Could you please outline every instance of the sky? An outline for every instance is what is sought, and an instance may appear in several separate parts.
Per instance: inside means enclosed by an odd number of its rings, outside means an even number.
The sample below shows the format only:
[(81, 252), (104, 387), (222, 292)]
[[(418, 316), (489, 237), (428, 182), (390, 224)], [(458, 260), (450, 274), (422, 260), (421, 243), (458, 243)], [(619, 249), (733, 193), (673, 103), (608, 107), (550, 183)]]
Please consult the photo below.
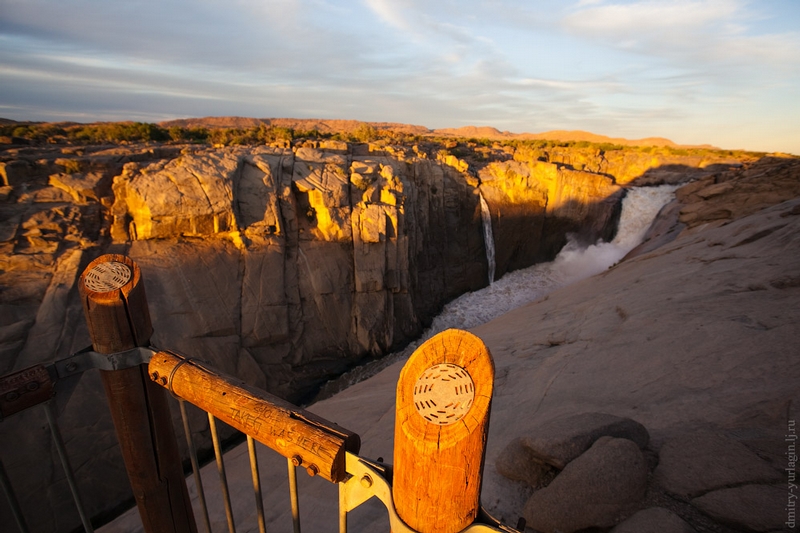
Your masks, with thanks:
[(682, 144), (711, 144), (722, 148), (800, 153), (800, 1), (796, 0), (336, 0), (0, 0), (0, 117), (21, 120), (85, 122), (123, 120), (153, 122), (186, 117), (223, 116), (348, 119), (415, 124), (432, 128), (488, 126), (515, 133), (578, 129), (627, 139), (661, 136)]

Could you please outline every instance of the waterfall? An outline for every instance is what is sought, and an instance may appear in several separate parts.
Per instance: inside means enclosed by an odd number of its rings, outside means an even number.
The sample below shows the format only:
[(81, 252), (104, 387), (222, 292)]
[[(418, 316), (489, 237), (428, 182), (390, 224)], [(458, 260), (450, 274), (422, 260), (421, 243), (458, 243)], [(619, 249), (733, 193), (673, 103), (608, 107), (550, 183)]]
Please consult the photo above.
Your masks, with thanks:
[[(327, 397), (370, 377), (391, 364), (408, 356), (423, 342), (437, 333), (449, 328), (469, 329), (487, 322), (511, 310), (531, 302), (558, 288), (568, 285), (604, 271), (619, 261), (631, 250), (640, 243), (661, 208), (674, 198), (673, 193), (677, 186), (664, 185), (659, 187), (642, 187), (629, 189), (623, 201), (618, 231), (614, 239), (610, 243), (601, 242), (584, 248), (573, 241), (568, 242), (553, 261), (539, 264), (509, 273), (483, 289), (463, 295), (447, 304), (420, 338), (404, 350), (352, 370), (327, 384), (317, 399)], [(491, 225), (486, 204), (481, 195), (481, 204), (484, 226), (487, 254), (490, 264), (490, 281), (494, 273), (494, 244), (491, 234)]]
[(468, 329), (484, 323), (511, 310), (535, 300), (554, 290), (604, 271), (620, 260), (641, 241), (660, 209), (673, 198), (676, 186), (665, 185), (658, 187), (642, 187), (630, 189), (623, 200), (618, 232), (610, 243), (601, 242), (584, 248), (571, 239), (552, 262), (538, 264), (506, 274), (490, 286), (475, 292), (465, 294), (447, 304), (423, 336), (427, 338), (447, 328)]
[(495, 245), (493, 236), (491, 215), (489, 207), (482, 194), (479, 193), (481, 212), (483, 227), (485, 250), (488, 267), (488, 276), (489, 286), (494, 283), (496, 265), (495, 258)]

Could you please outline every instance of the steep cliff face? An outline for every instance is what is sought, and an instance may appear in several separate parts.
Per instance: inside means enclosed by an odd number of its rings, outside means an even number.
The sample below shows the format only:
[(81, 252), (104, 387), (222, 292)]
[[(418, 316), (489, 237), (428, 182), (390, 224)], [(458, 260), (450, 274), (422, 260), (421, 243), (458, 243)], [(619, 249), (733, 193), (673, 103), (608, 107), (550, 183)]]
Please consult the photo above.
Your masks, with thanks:
[(612, 178), (618, 185), (648, 185), (664, 183), (682, 183), (714, 172), (723, 171), (731, 166), (738, 167), (744, 162), (751, 162), (755, 160), (754, 154), (740, 153), (736, 154), (710, 150), (694, 150), (668, 149), (653, 147), (638, 149), (623, 149), (616, 147), (607, 150), (599, 147), (561, 146), (538, 148), (531, 145), (521, 145), (514, 150), (512, 156), (515, 161), (536, 163), (542, 161), (580, 171), (603, 175)]
[(346, 143), (328, 142), (293, 150), (272, 148), (205, 150), (147, 164), (129, 163), (113, 181), (114, 200), (110, 233), (116, 243), (132, 242), (129, 253), (146, 268), (153, 312), (159, 319), (155, 342), (202, 355), (212, 361), (236, 361), (223, 365), (232, 371), (249, 361), (259, 384), (283, 396), (297, 399), (327, 376), (340, 372), (363, 356), (376, 356), (413, 338), (444, 302), (485, 283), (487, 270), (478, 204), (477, 179), (430, 160), (400, 158), (363, 149), (354, 155)]
[[(622, 190), (610, 177), (544, 162), (495, 162), (480, 170), (476, 179), (466, 163), (451, 156), (438, 161), (404, 153), (370, 152), (368, 145), (353, 151), (346, 143), (326, 142), (291, 150), (275, 148), (203, 150), (143, 165), (130, 163), (114, 178), (111, 235), (116, 242), (132, 241), (131, 256), (149, 267), (148, 282), (172, 294), (153, 308), (157, 316), (185, 302), (194, 302), (181, 317), (201, 317), (187, 325), (166, 317), (170, 332), (193, 332), (175, 339), (158, 332), (157, 341), (217, 360), (250, 361), (263, 377), (257, 383), (285, 396), (296, 398), (319, 382), (320, 377), (336, 374), (363, 356), (376, 356), (414, 338), (445, 301), (486, 284), (487, 272), (478, 196), (483, 194), (491, 210), (497, 251), (497, 275), (553, 257), (571, 233), (588, 242), (613, 236)], [(200, 261), (210, 273), (203, 282), (183, 280), (197, 262), (197, 248), (207, 249)], [(208, 337), (230, 338), (228, 355), (209, 353)], [(215, 294), (200, 296), (210, 286), (220, 287)], [(223, 308), (208, 305), (213, 299), (224, 303)]]
[(528, 162), (511, 161), (491, 164), (480, 171), (481, 191), (490, 206), (497, 250), (498, 278), (508, 271), (550, 259), (561, 249), (570, 235), (585, 243), (592, 243), (601, 238), (607, 241), (611, 239), (616, 229), (615, 225), (624, 191), (608, 176), (576, 170), (550, 163), (536, 161)]
[(213, 149), (200, 147), (45, 149), (9, 150), (4, 154), (2, 220), (4, 294), (2, 331), (3, 371), (64, 355), (87, 342), (73, 290), (74, 278), (91, 258), (107, 250), (128, 253), (142, 264), (157, 325), (155, 343), (197, 354), (276, 393), (295, 399), (364, 356), (377, 356), (414, 338), (447, 300), (486, 284), (487, 272), (478, 195), (483, 195), (490, 209), (496, 248), (496, 276), (553, 257), (571, 234), (586, 242), (612, 238), (624, 182), (683, 181), (696, 175), (709, 175), (726, 160), (653, 156), (640, 152), (559, 149), (546, 153), (520, 147), (479, 166), (447, 154), (432, 155), (418, 148), (356, 145), (333, 141), (314, 141), (290, 148), (261, 147)]
[[(0, 373), (68, 356), (89, 343), (75, 284), (78, 276), (91, 259), (105, 252), (127, 253), (137, 261), (143, 272), (155, 330), (153, 344), (189, 354), (283, 397), (296, 400), (315, 388), (320, 382), (364, 358), (379, 355), (414, 338), (446, 301), (488, 283), (479, 198), (482, 193), (490, 207), (497, 252), (497, 275), (553, 257), (571, 232), (588, 242), (612, 236), (623, 190), (609, 172), (597, 173), (572, 163), (539, 161), (520, 154), (478, 166), (451, 155), (439, 157), (414, 147), (383, 147), (314, 140), (292, 148), (258, 147), (162, 147), (26, 148), (2, 153), (0, 206)], [(90, 513), (98, 514), (126, 498), (129, 491), (96, 374), (89, 372), (58, 403), (63, 430), (80, 477), (91, 480), (83, 485)], [(54, 455), (41, 411), (32, 410), (5, 421), (0, 429), (3, 460), (25, 505), (35, 508), (44, 485), (52, 508), (70, 508), (68, 491)], [(78, 521), (70, 509), (58, 516), (30, 513), (33, 530), (69, 531)], [(207, 429), (197, 430), (200, 447), (209, 445)], [(202, 415), (192, 413), (194, 427), (203, 428)]]

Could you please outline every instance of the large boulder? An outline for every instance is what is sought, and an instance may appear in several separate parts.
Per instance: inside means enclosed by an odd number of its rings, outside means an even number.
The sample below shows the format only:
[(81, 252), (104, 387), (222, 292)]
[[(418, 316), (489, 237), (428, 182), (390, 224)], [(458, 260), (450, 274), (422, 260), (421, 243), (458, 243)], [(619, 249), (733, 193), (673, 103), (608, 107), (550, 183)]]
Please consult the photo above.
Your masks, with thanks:
[(532, 488), (537, 489), (548, 485), (560, 470), (553, 466), (542, 461), (530, 447), (526, 446), (524, 438), (515, 438), (500, 453), (495, 462), (495, 467), (500, 474), (510, 479), (524, 482)]
[(639, 448), (632, 440), (609, 437), (601, 437), (582, 455), (568, 464), (560, 474), (546, 487), (535, 492), (525, 505), (524, 512), (528, 527), (547, 533), (563, 532), (568, 533), (591, 527), (608, 527), (613, 526), (632, 513), (641, 503), (645, 495), (648, 471), (645, 459)]
[(527, 436), (521, 438), (523, 446), (529, 449), (534, 456), (544, 463), (562, 470), (567, 464), (590, 448), (599, 437), (606, 436), (631, 440), (641, 449), (645, 448), (649, 441), (649, 435), (645, 427), (632, 419), (603, 413), (583, 413), (553, 419), (538, 426)]
[(135, 163), (126, 164), (124, 173), (114, 179), (115, 206), (113, 210), (117, 225), (122, 225), (122, 230), (117, 231), (118, 238), (124, 236), (126, 228), (131, 239), (140, 240), (186, 236), (210, 235), (235, 229), (235, 220), (233, 212), (233, 180), (240, 167), (240, 158), (227, 152), (212, 152), (199, 156), (187, 155), (168, 161), (159, 161), (141, 168)]

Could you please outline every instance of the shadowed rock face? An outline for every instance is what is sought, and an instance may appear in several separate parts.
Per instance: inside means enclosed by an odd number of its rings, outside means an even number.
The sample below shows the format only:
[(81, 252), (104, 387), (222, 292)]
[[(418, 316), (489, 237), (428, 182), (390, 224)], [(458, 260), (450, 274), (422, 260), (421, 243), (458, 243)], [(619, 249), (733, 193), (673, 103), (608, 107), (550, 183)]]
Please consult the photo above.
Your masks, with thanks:
[[(765, 158), (730, 174), (720, 172), (699, 189), (727, 182), (732, 186), (708, 203), (688, 185), (677, 191), (678, 203), (660, 214), (647, 240), (637, 252), (603, 273), (561, 289), (471, 330), (484, 341), (494, 357), (496, 376), (481, 498), (489, 514), (514, 525), (532, 498), (529, 526), (545, 532), (557, 519), (560, 532), (592, 527), (607, 531), (609, 510), (619, 531), (787, 531), (787, 468), (793, 468), (793, 441), (800, 402), (800, 361), (795, 350), (800, 329), (800, 196), (800, 158)], [(396, 384), (402, 360), (369, 379), (311, 407), (317, 415), (331, 417), (362, 436), (364, 457), (388, 456), (392, 449)], [(633, 444), (627, 446), (632, 455), (619, 450), (597, 450), (591, 465), (584, 461), (555, 475), (555, 468), (539, 460), (543, 449), (564, 449), (617, 425), (602, 420), (609, 415), (636, 420), (651, 435), (643, 455), (649, 471), (644, 501), (639, 501), (642, 478)], [(314, 502), (320, 529), (336, 514), (336, 499), (311, 487), (303, 495)], [(377, 505), (377, 511), (352, 520), (351, 528), (370, 532), (386, 526), (386, 513)], [(695, 225), (678, 220), (682, 213), (713, 213), (725, 206), (730, 214)], [(757, 200), (752, 207), (741, 202), (739, 183)], [(290, 523), (290, 511), (286, 505), (274, 523)], [(514, 479), (537, 487), (534, 491)], [(622, 458), (617, 468), (613, 456)], [(566, 471), (569, 475), (553, 486)]]
[[(266, 147), (213, 149), (193, 147), (127, 148), (27, 148), (4, 151), (0, 201), (0, 374), (64, 357), (89, 344), (75, 283), (82, 269), (100, 253), (126, 253), (139, 263), (144, 276), (155, 332), (152, 343), (211, 362), (215, 367), (288, 399), (299, 400), (322, 382), (364, 358), (379, 355), (416, 337), (446, 301), (486, 284), (487, 272), (478, 194), (484, 194), (492, 214), (497, 253), (497, 275), (553, 257), (571, 232), (588, 242), (613, 236), (622, 193), (607, 162), (596, 162), (602, 173), (575, 170), (575, 166), (526, 160), (497, 162), (477, 170), (451, 156), (434, 161), (415, 151), (333, 142), (314, 142), (290, 149)], [(87, 374), (56, 400), (66, 440), (91, 515), (107, 512), (130, 495), (96, 372)], [(41, 411), (36, 408), (0, 424), (2, 458), (34, 530), (68, 531), (78, 524)], [(208, 448), (210, 439), (201, 413), (191, 413), (199, 447)], [(51, 515), (33, 511), (44, 504), (55, 510)], [(10, 521), (6, 507), (0, 507), (0, 522)]]
[[(299, 398), (325, 377), (334, 375), (364, 356), (377, 356), (414, 338), (446, 301), (485, 284), (486, 266), (477, 191), (484, 193), (493, 213), (498, 251), (498, 275), (554, 256), (571, 232), (591, 241), (613, 235), (621, 191), (608, 176), (562, 169), (553, 164), (494, 163), (475, 180), (465, 163), (452, 157), (441, 162), (415, 157), (407, 158), (366, 150), (354, 153), (346, 143), (328, 142), (294, 149), (205, 150), (147, 164), (128, 163), (113, 180), (110, 233), (114, 242), (133, 242), (128, 251), (143, 266), (157, 323), (169, 326), (156, 329), (156, 343), (225, 362), (223, 367), (234, 373), (246, 362), (255, 370), (256, 383), (284, 397)], [(222, 357), (216, 344), (228, 336), (234, 352)]]
[[(444, 302), (484, 283), (486, 269), (476, 191), (463, 174), (431, 161), (404, 161), (381, 154), (351, 155), (346, 144), (329, 143), (326, 149), (205, 151), (139, 167), (130, 163), (114, 181), (111, 231), (114, 241), (133, 241), (128, 252), (143, 265), (156, 322), (171, 325), (157, 330), (155, 342), (192, 353), (207, 352), (208, 339), (235, 338), (236, 350), (223, 357), (237, 365), (251, 360), (257, 384), (287, 398), (299, 399), (323, 378), (337, 374), (362, 357), (378, 355), (413, 338)], [(202, 354), (214, 362), (223, 359), (219, 354)]]
[(508, 271), (525, 267), (554, 257), (567, 241), (568, 234), (585, 244), (591, 244), (600, 238), (609, 242), (617, 229), (615, 223), (619, 216), (623, 191), (609, 176), (574, 170), (551, 163), (508, 161), (489, 165), (480, 172), (481, 191), (490, 206), (497, 250), (498, 278)]

